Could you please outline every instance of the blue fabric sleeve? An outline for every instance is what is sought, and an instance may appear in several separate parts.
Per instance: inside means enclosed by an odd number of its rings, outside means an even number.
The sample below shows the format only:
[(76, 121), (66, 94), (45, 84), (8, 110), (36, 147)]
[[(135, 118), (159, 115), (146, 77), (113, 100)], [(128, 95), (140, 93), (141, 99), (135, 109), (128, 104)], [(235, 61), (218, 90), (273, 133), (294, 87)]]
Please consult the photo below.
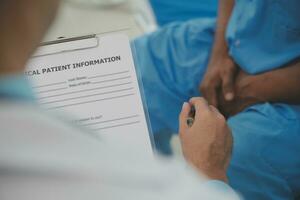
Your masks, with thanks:
[(34, 101), (34, 97), (32, 89), (29, 82), (24, 75), (9, 75), (7, 76), (0, 76), (0, 98), (3, 99), (10, 99), (24, 101)]

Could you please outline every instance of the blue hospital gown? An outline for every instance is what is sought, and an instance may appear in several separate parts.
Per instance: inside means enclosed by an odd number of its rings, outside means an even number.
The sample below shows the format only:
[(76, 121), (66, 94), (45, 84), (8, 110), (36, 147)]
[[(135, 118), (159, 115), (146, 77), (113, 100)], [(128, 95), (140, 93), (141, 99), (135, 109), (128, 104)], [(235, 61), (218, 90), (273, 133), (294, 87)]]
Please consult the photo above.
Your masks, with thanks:
[[(230, 184), (244, 196), (246, 200), (283, 199), (293, 199), (300, 194), (300, 107), (283, 104), (272, 104), (266, 103), (252, 106), (241, 113), (229, 119), (229, 124), (234, 136), (234, 151), (228, 172)], [(187, 101), (192, 97), (201, 95), (197, 89), (205, 73), (212, 47), (215, 29), (215, 20), (202, 18), (183, 23), (174, 23), (153, 33), (137, 39), (133, 43), (137, 50), (135, 56), (141, 74), (152, 127), (154, 134), (159, 134), (163, 131), (178, 132), (178, 118), (183, 102)], [(231, 55), (246, 72), (254, 74), (273, 69), (284, 64), (300, 55), (300, 38), (295, 31), (299, 29), (297, 22), (287, 21), (284, 28), (289, 31), (293, 27), (292, 38), (286, 37), (287, 33), (283, 36), (286, 42), (278, 41), (272, 43), (264, 40), (266, 35), (257, 33), (257, 37), (269, 48), (275, 48), (282, 47), (283, 49), (272, 49), (267, 53), (267, 47), (260, 49), (260, 45), (252, 44), (250, 50), (245, 43), (255, 43), (254, 37), (247, 38), (247, 33), (242, 34), (243, 29), (239, 30), (234, 24), (230, 24), (232, 30), (228, 30), (227, 35)], [(246, 18), (254, 17), (255, 11), (246, 13), (244, 9), (245, 16), (237, 15), (240, 21), (248, 22)], [(284, 32), (282, 27), (277, 27), (275, 38), (280, 37), (276, 34)], [(239, 2), (256, 2), (260, 5), (259, 0), (240, 0)], [(270, 2), (279, 3), (287, 2), (282, 0), (269, 0)], [(291, 0), (291, 4), (295, 7), (298, 0)], [(238, 20), (233, 16), (231, 21)], [(251, 60), (258, 57), (255, 62)], [(293, 15), (298, 16), (294, 11)], [(283, 51), (284, 47), (288, 52)], [(262, 25), (257, 23), (258, 27)], [(242, 52), (238, 51), (240, 47)], [(293, 40), (296, 44), (291, 43)]]

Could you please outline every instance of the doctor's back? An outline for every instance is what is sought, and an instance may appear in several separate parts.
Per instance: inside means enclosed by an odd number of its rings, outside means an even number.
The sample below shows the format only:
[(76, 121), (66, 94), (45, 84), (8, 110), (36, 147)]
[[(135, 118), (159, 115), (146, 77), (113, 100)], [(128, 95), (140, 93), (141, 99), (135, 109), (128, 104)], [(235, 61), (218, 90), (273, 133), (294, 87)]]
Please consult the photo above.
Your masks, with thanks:
[(220, 191), (208, 184), (184, 164), (173, 160), (149, 159), (139, 153), (139, 150), (120, 144), (107, 144), (99, 138), (65, 123), (63, 119), (53, 116), (49, 116), (43, 111), (38, 109), (32, 104), (2, 100), (0, 104), (0, 121), (1, 125), (0, 142), (0, 200), (13, 200), (17, 199), (28, 200), (62, 200), (103, 199), (107, 200), (132, 199), (146, 200), (151, 199), (162, 200), (170, 199), (174, 200), (205, 199), (222, 200), (236, 199), (232, 194)]

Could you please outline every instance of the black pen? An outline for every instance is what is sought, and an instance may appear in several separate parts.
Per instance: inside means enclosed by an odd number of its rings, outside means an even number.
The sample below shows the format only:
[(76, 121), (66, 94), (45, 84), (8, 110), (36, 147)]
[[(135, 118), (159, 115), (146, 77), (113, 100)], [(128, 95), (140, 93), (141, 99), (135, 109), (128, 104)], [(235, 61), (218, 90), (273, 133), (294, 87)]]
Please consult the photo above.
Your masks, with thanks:
[(192, 127), (195, 119), (196, 111), (195, 107), (193, 106), (192, 105), (191, 110), (189, 114), (189, 116), (187, 120), (187, 125), (190, 127)]

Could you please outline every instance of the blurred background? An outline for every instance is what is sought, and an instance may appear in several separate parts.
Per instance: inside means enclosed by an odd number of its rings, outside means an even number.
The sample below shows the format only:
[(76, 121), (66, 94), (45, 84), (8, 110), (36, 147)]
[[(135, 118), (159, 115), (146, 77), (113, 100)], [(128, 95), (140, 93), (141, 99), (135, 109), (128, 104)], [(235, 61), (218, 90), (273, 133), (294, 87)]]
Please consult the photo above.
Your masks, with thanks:
[(150, 0), (150, 3), (155, 14), (157, 22), (160, 26), (165, 25), (171, 22), (178, 21), (185, 21), (193, 18), (202, 17), (215, 17), (217, 12), (217, 0)]
[(51, 41), (63, 37), (71, 37), (116, 31), (126, 31), (131, 38), (156, 30), (160, 26), (164, 26), (175, 21), (185, 21), (193, 18), (202, 17), (215, 17), (217, 9), (217, 0), (64, 0), (60, 9), (58, 17), (54, 25), (45, 39), (45, 41)]

